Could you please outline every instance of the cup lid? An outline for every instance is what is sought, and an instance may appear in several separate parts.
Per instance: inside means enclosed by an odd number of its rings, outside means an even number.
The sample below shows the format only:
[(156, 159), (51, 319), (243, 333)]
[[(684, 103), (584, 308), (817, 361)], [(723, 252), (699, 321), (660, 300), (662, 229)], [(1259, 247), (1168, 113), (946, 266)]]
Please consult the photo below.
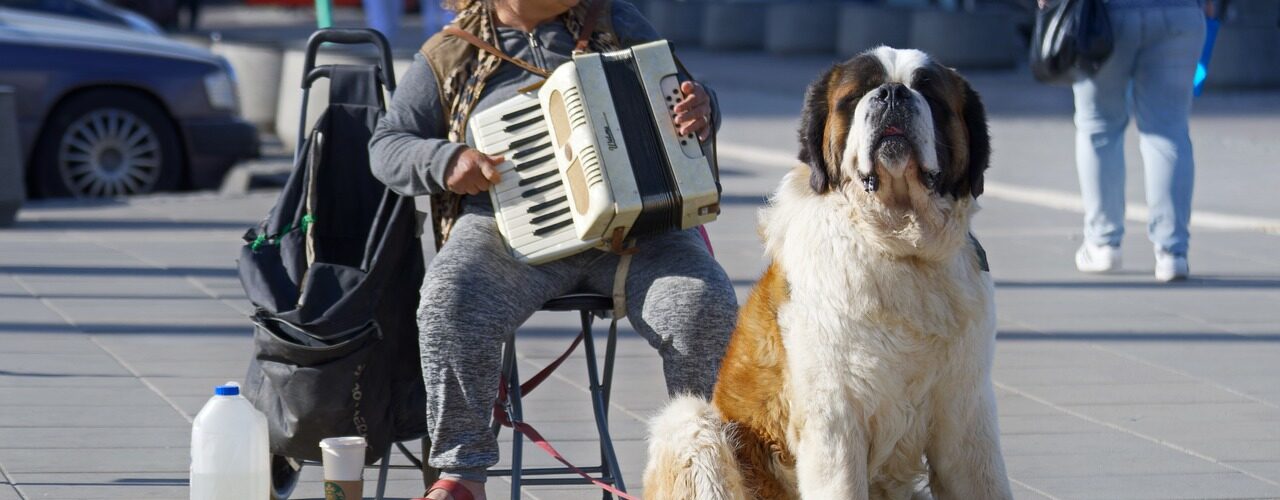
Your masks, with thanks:
[(365, 438), (357, 436), (350, 436), (346, 437), (337, 437), (327, 438), (320, 441), (320, 446), (323, 448), (347, 448), (358, 447), (362, 448), (367, 446)]

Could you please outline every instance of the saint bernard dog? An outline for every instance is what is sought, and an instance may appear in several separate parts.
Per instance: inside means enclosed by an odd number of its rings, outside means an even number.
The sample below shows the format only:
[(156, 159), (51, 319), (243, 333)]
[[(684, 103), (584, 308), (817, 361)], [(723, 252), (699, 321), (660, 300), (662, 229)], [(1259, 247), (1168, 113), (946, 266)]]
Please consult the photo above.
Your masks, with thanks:
[(721, 368), (712, 401), (686, 396), (675, 399), (650, 423), (649, 460), (644, 479), (646, 497), (653, 499), (802, 499), (811, 500), (929, 498), (975, 500), (1012, 498), (998, 439), (996, 403), (990, 375), (995, 343), (993, 283), (985, 268), (985, 256), (969, 230), (989, 159), (989, 137), (983, 104), (964, 78), (919, 51), (879, 47), (828, 69), (806, 92), (800, 134), (802, 165), (787, 174), (761, 215), (761, 231), (771, 263), (744, 306)]

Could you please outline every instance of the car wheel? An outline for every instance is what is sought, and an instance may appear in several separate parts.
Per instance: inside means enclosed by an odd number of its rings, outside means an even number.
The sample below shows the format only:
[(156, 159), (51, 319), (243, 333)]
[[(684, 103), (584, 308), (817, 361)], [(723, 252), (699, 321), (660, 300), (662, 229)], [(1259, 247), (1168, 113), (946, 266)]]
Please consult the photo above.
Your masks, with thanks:
[(116, 197), (174, 189), (179, 186), (184, 164), (178, 135), (171, 121), (162, 109), (147, 98), (132, 92), (117, 90), (95, 90), (75, 96), (58, 107), (49, 118), (34, 156), (33, 174), (39, 194), (43, 196)]

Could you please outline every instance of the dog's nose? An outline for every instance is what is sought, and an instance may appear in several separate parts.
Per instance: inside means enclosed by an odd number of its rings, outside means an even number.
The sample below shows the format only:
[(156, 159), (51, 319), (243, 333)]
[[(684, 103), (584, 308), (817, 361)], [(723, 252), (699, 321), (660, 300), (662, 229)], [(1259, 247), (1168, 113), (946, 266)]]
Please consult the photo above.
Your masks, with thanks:
[(876, 99), (882, 102), (889, 103), (901, 102), (909, 99), (910, 92), (906, 85), (899, 83), (888, 83), (881, 86), (877, 91)]

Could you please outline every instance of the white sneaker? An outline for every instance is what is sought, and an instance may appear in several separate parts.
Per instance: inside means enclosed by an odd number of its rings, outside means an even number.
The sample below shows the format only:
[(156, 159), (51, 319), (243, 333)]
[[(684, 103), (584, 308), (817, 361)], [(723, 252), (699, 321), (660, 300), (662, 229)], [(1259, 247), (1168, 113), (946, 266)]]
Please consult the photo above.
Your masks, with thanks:
[(1078, 250), (1075, 255), (1076, 266), (1079, 271), (1087, 273), (1105, 273), (1121, 269), (1121, 254), (1119, 248), (1106, 245), (1095, 246), (1086, 242)]
[(1156, 264), (1155, 265), (1155, 275), (1156, 279), (1162, 282), (1180, 281), (1187, 279), (1189, 272), (1189, 267), (1187, 257), (1173, 254), (1158, 249), (1155, 253)]

